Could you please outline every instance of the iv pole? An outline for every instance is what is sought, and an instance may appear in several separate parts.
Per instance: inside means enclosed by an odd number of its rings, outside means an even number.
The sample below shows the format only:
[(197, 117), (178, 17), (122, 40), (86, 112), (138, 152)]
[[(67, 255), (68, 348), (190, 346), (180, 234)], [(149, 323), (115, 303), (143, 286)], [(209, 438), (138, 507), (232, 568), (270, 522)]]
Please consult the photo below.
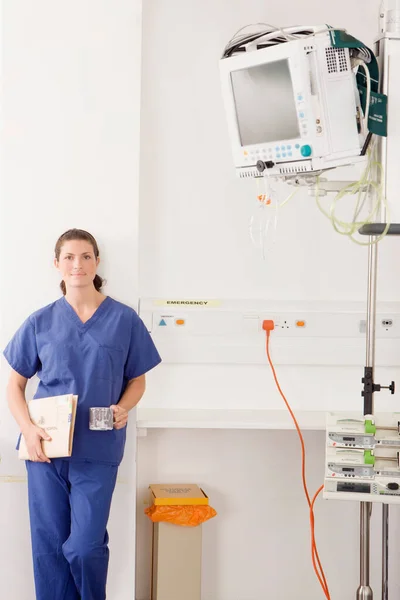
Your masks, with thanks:
[[(364, 225), (358, 233), (369, 236), (368, 268), (367, 319), (366, 342), (366, 359), (363, 379), (364, 415), (372, 416), (374, 412), (374, 393), (385, 387), (374, 383), (376, 323), (376, 307), (378, 248), (377, 238), (386, 230), (388, 217), (385, 207), (382, 207), (381, 222)], [(383, 0), (381, 4), (379, 35), (377, 42), (377, 54), (380, 70), (380, 93), (388, 96), (389, 88), (389, 67), (394, 70), (394, 59), (397, 59), (397, 67), (400, 61), (400, 52), (393, 48), (393, 41), (400, 42), (400, 0)], [(373, 600), (373, 592), (370, 586), (370, 522), (372, 510), (372, 502), (360, 502), (360, 584), (357, 590), (356, 600)], [(382, 600), (388, 600), (388, 553), (389, 531), (389, 509), (388, 504), (382, 504)], [(383, 195), (387, 199), (388, 187), (387, 169), (388, 159), (388, 137), (380, 139), (379, 149), (380, 159), (384, 180), (382, 181)], [(347, 182), (323, 182), (321, 188), (327, 192), (332, 191), (337, 191)], [(385, 235), (400, 235), (400, 217), (398, 223), (391, 223)], [(300, 180), (295, 181), (296, 186), (303, 185), (305, 180)], [(394, 392), (394, 382), (386, 388)], [(261, 160), (262, 167), (261, 172), (266, 168)], [(390, 119), (388, 114), (388, 129)], [(396, 128), (400, 130), (398, 123)]]
[[(374, 243), (376, 238), (370, 235), (369, 239), (370, 243), (368, 255), (368, 291), (367, 308), (366, 357), (366, 366), (364, 378), (364, 383), (371, 386), (371, 393), (364, 395), (364, 415), (373, 415), (373, 372), (375, 360), (375, 341), (376, 307), (377, 269), (378, 249), (378, 244)], [(372, 600), (373, 596), (372, 590), (369, 584), (370, 580), (370, 520), (372, 509), (372, 502), (361, 502), (360, 507), (360, 585), (357, 591), (357, 600)]]
[[(373, 415), (374, 409), (373, 395), (376, 390), (374, 384), (375, 350), (376, 304), (378, 252), (378, 245), (375, 237), (384, 231), (387, 221), (386, 209), (382, 207), (381, 222), (364, 226), (359, 232), (365, 235), (369, 235), (368, 277), (366, 353), (366, 365), (363, 382), (364, 386), (364, 415)], [(389, 64), (390, 58), (393, 48), (389, 46), (391, 40), (400, 38), (400, 0), (395, 0), (389, 9), (387, 1), (382, 3), (380, 11), (380, 36), (377, 42), (377, 53), (380, 65), (381, 79), (381, 93), (387, 95), (389, 91), (389, 66), (395, 66)], [(373, 592), (370, 586), (370, 520), (372, 509), (372, 502), (362, 502), (360, 506), (360, 584), (356, 595), (357, 600), (373, 600)], [(389, 504), (382, 504), (382, 587), (381, 596), (382, 600), (388, 600), (388, 555), (389, 533)], [(380, 143), (380, 161), (384, 175), (383, 188), (384, 197), (387, 197), (388, 188), (387, 175), (387, 138), (381, 138)], [(387, 233), (389, 235), (400, 235), (400, 224), (391, 224)]]

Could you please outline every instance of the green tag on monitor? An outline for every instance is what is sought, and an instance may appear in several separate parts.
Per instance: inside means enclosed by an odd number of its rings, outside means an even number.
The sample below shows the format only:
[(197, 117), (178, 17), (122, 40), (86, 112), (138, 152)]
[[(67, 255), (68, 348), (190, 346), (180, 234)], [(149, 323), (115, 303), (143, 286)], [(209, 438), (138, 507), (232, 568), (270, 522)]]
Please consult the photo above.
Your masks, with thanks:
[[(368, 120), (368, 129), (370, 132), (380, 136), (387, 137), (387, 96), (371, 91), (370, 98), (370, 102)], [(358, 89), (360, 94), (361, 105), (364, 113), (365, 114), (366, 99), (367, 91), (365, 87), (358, 85)]]

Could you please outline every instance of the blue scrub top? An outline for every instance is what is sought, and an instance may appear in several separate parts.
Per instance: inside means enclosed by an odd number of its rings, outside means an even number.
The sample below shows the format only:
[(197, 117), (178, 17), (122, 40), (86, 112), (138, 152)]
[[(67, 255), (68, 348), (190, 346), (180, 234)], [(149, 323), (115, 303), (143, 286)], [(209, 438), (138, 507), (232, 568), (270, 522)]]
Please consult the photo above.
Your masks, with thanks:
[(108, 407), (119, 402), (129, 380), (139, 377), (160, 363), (161, 359), (145, 326), (134, 310), (110, 297), (106, 298), (87, 322), (83, 323), (66, 299), (62, 298), (34, 313), (25, 321), (4, 350), (4, 355), (12, 368), (25, 378), (32, 378), (36, 373), (40, 381), (34, 399), (67, 394), (78, 394), (78, 404), (73, 445), (72, 459), (76, 459), (118, 465), (122, 460), (126, 436), (126, 428), (109, 431), (90, 431), (89, 426), (89, 407)]

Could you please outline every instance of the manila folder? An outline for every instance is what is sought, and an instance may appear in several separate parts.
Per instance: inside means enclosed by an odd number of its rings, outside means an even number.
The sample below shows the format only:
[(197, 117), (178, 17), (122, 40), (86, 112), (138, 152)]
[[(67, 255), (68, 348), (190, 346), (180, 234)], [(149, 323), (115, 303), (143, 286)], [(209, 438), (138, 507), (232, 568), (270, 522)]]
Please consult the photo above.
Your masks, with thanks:
[[(28, 408), (31, 420), (35, 425), (40, 427), (48, 433), (51, 438), (51, 441), (42, 440), (42, 446), (44, 454), (49, 458), (69, 457), (72, 453), (73, 438), (76, 414), (78, 396), (70, 394), (63, 395), (32, 400), (28, 402)], [(29, 457), (25, 440), (21, 434), (19, 449), (19, 458), (23, 460), (29, 460)]]

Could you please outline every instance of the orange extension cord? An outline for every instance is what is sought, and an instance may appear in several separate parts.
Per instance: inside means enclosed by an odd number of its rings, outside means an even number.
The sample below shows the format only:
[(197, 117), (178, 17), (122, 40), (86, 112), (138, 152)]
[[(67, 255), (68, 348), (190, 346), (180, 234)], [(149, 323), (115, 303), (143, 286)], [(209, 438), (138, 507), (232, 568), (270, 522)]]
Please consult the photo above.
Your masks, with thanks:
[[(263, 328), (266, 332), (266, 348), (268, 360), (270, 365), (277, 388), (286, 405), (294, 423), (300, 440), (302, 459), (302, 481), (305, 494), (310, 510), (311, 551), (314, 570), (322, 588), (325, 596), (327, 600), (331, 600), (328, 586), (319, 556), (315, 538), (315, 527), (314, 504), (319, 494), (323, 489), (324, 485), (320, 487), (315, 494), (311, 501), (306, 480), (306, 455), (304, 439), (296, 418), (280, 386), (273, 363), (270, 356), (269, 345), (270, 332), (274, 327), (274, 323), (268, 321), (263, 323)], [(267, 326), (269, 322), (271, 325)]]

